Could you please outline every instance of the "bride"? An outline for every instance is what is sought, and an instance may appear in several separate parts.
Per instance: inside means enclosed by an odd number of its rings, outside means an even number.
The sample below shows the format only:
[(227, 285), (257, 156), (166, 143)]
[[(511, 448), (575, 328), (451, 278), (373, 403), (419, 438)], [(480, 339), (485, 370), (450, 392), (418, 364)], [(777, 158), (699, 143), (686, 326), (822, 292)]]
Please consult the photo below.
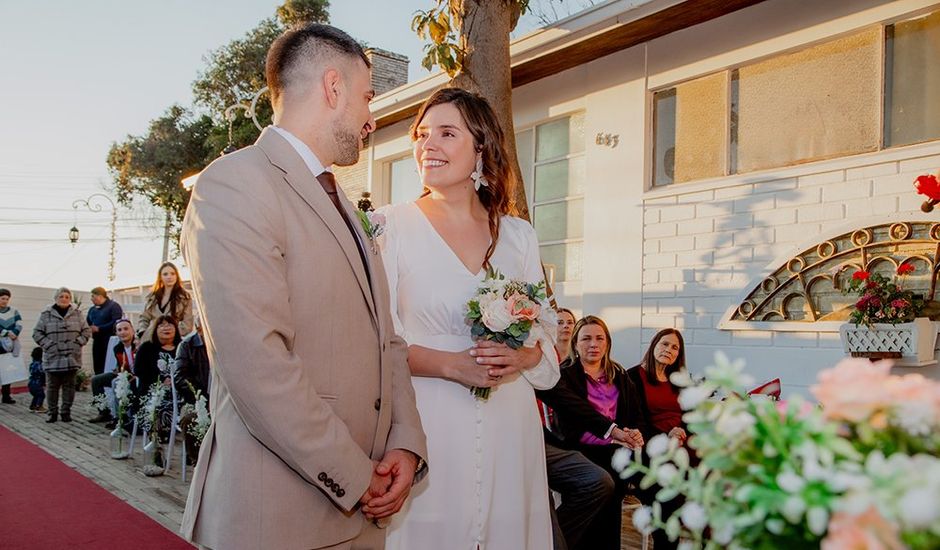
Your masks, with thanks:
[[(530, 223), (510, 215), (509, 192), (512, 180), (499, 123), (486, 99), (461, 89), (451, 88), (437, 91), (422, 106), (411, 129), (415, 157), (426, 193), (414, 202), (386, 207), (386, 226), (379, 240), (388, 276), (396, 331), (409, 344), (408, 358), (419, 411), (428, 440), (428, 475), (425, 482), (416, 486), (408, 503), (392, 520), (387, 536), (388, 550), (436, 550), (443, 544), (459, 550), (541, 550), (552, 547), (552, 539), (543, 441), (533, 388), (551, 388), (558, 379), (558, 362), (553, 348), (554, 334), (542, 337), (537, 345), (516, 350), (490, 341), (473, 342), (465, 317), (467, 303), (475, 294), (490, 266), (509, 278), (535, 283), (543, 279), (536, 235)], [(492, 387), (488, 401), (476, 400), (469, 387)]]

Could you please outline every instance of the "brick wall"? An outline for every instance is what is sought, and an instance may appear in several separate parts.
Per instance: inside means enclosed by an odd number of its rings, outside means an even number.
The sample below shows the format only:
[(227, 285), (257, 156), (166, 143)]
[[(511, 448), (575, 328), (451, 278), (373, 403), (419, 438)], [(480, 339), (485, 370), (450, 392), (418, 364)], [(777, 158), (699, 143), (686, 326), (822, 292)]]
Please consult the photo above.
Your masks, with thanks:
[[(778, 265), (768, 265), (801, 244), (812, 245), (822, 234), (843, 229), (857, 221), (866, 224), (881, 217), (908, 212), (922, 219), (918, 212), (924, 197), (915, 194), (912, 185), (915, 176), (940, 169), (938, 147), (930, 147), (924, 155), (907, 158), (884, 153), (858, 160), (855, 166), (850, 159), (818, 163), (821, 171), (718, 187), (702, 191), (701, 186), (683, 192), (681, 183), (669, 188), (676, 193), (644, 200), (644, 237), (642, 319), (644, 346), (658, 329), (672, 327), (680, 329), (692, 351), (707, 365), (714, 350), (724, 349), (730, 357), (749, 356), (748, 364), (751, 371), (762, 347), (788, 348), (792, 351), (825, 352), (835, 360), (842, 354), (838, 333), (719, 330), (718, 325), (728, 308), (736, 305), (742, 293)], [(767, 377), (779, 373), (780, 365), (767, 369)], [(810, 379), (793, 384), (805, 388)]]

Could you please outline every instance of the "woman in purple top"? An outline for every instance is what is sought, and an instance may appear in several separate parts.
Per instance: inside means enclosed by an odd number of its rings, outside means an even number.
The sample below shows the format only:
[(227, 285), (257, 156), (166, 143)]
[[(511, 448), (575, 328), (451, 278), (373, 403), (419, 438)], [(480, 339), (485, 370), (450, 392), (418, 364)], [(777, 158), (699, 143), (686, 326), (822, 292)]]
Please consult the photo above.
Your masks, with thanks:
[(554, 389), (539, 393), (540, 397), (555, 410), (566, 445), (581, 452), (593, 462), (609, 471), (616, 484), (614, 496), (597, 515), (582, 541), (581, 548), (600, 549), (620, 549), (621, 515), (622, 500), (628, 491), (628, 481), (622, 479), (611, 467), (611, 460), (615, 451), (622, 446), (636, 448), (642, 447), (645, 433), (651, 431), (639, 409), (636, 390), (621, 366), (611, 359), (610, 333), (604, 321), (594, 316), (586, 316), (575, 324), (569, 350), (569, 356), (562, 365), (561, 379)]

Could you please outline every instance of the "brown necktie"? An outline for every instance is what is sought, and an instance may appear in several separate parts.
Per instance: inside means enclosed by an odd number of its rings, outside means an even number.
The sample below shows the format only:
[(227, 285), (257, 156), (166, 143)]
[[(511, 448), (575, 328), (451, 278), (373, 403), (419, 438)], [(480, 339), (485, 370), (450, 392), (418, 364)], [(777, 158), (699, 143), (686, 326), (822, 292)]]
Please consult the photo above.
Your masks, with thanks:
[(344, 220), (346, 219), (345, 213), (342, 208), (341, 204), (338, 197), (338, 190), (334, 174), (325, 170), (324, 172), (317, 176), (316, 178)]
[(316, 178), (332, 202), (349, 229), (357, 246), (367, 278), (371, 284), (371, 278), (368, 268), (365, 251), (364, 251), (350, 219), (347, 216), (339, 200), (337, 186), (334, 174), (328, 171), (325, 171), (316, 177)]

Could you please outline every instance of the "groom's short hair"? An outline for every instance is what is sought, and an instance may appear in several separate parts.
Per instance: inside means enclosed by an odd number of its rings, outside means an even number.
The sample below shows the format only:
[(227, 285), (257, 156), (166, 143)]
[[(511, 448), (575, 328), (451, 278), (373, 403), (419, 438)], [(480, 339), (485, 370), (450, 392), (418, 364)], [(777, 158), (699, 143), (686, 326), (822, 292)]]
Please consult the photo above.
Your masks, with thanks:
[(316, 63), (337, 55), (345, 57), (361, 59), (371, 69), (371, 64), (362, 47), (358, 42), (342, 30), (325, 24), (312, 23), (288, 30), (276, 39), (268, 51), (266, 61), (265, 74), (272, 104), (278, 101), (285, 89), (295, 83), (302, 73), (299, 69), (306, 63)]

